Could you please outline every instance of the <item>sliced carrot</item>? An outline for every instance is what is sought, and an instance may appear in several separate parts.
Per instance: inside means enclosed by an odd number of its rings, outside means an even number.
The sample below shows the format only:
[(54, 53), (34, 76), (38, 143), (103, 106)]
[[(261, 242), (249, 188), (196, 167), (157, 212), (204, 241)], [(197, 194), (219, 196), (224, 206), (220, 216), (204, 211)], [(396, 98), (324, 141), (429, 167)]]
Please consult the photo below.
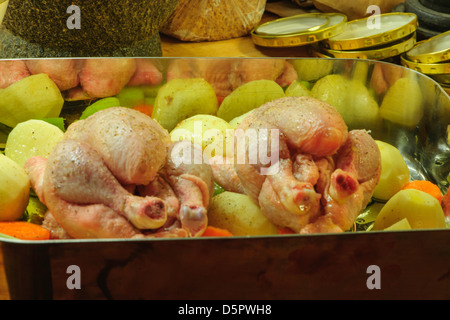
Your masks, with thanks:
[(148, 104), (140, 104), (135, 106), (134, 105), (133, 109), (141, 112), (151, 117), (152, 115), (153, 110), (153, 106)]
[(233, 234), (227, 230), (225, 229), (211, 226), (207, 226), (206, 230), (205, 231), (202, 236), (205, 237), (222, 237), (233, 236)]
[(415, 180), (406, 184), (402, 189), (416, 189), (425, 192), (434, 197), (440, 202), (441, 202), (442, 198), (442, 194), (440, 188), (435, 184), (429, 181), (423, 180)]
[(217, 96), (218, 103), (219, 107), (223, 101), (225, 97), (226, 96)]
[(24, 221), (10, 221), (6, 222), (0, 222), (0, 233), (2, 233), (19, 239), (26, 240), (46, 240), (50, 239), (50, 231), (42, 226), (32, 223)]
[(295, 232), (291, 229), (287, 227), (278, 227), (278, 234), (295, 234)]

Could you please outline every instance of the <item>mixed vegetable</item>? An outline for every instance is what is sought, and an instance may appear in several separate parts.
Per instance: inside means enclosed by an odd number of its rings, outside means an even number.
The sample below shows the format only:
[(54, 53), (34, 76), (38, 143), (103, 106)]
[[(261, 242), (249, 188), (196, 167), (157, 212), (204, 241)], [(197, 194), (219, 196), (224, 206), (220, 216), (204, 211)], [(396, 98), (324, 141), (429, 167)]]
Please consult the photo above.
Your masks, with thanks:
[[(201, 144), (203, 149), (222, 150), (221, 156), (226, 156), (231, 137), (230, 133), (249, 112), (266, 102), (285, 96), (310, 96), (326, 101), (338, 109), (349, 127), (357, 128), (364, 124), (365, 129), (377, 129), (387, 120), (407, 128), (416, 126), (423, 114), (420, 89), (413, 79), (401, 78), (391, 86), (380, 103), (376, 93), (368, 89), (356, 76), (351, 80), (344, 75), (332, 74), (327, 64), (305, 69), (305, 65), (294, 61), (294, 67), (303, 76), (286, 87), (282, 87), (273, 80), (254, 80), (239, 87), (226, 97), (218, 97), (210, 84), (202, 78), (174, 79), (160, 85), (125, 87), (118, 95), (89, 102), (75, 103), (65, 102), (59, 90), (45, 74), (32, 75), (0, 91), (0, 183), (0, 233), (21, 239), (32, 240), (50, 239), (49, 231), (40, 226), (46, 209), (30, 188), (29, 178), (22, 166), (28, 158), (37, 155), (47, 157), (63, 135), (70, 122), (85, 118), (100, 110), (116, 106), (123, 106), (136, 109), (152, 117), (170, 132), (172, 140), (188, 139)], [(393, 145), (377, 140), (377, 144), (381, 152), (382, 170), (380, 181), (374, 192), (372, 201), (358, 218), (352, 231), (421, 229), (426, 228), (446, 228), (446, 218), (442, 204), (443, 193), (438, 186), (429, 181), (411, 181), (409, 169), (400, 151)], [(208, 226), (203, 236), (235, 236), (281, 234), (290, 234), (290, 230), (280, 229), (269, 221), (251, 199), (244, 194), (227, 191), (216, 183), (215, 193), (208, 212)], [(195, 126), (200, 120), (202, 124), (202, 132), (215, 128), (217, 134), (212, 136), (199, 136)]]

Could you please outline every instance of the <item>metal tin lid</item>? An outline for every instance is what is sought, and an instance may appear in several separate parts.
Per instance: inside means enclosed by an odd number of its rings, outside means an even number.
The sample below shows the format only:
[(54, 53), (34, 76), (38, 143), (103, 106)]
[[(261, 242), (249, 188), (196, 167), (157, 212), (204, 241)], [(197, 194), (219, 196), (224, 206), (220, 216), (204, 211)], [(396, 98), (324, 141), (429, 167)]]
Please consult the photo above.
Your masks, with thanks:
[(282, 18), (259, 25), (254, 31), (256, 35), (273, 35), (271, 36), (291, 35), (302, 32), (314, 31), (319, 29), (325, 26), (329, 23), (329, 17), (325, 16), (321, 14), (308, 14), (304, 15), (298, 15), (286, 18)]
[(419, 42), (408, 52), (406, 54), (407, 59), (413, 62), (424, 63), (435, 63), (442, 62), (450, 60), (450, 31), (447, 31), (431, 38)]
[(450, 86), (450, 73), (446, 73), (448, 74), (442, 74), (428, 75), (436, 81), (441, 85), (443, 85)]
[(255, 28), (251, 33), (252, 40), (255, 44), (266, 47), (292, 47), (305, 45), (323, 40), (335, 36), (343, 31), (347, 18), (345, 15), (338, 13), (309, 13), (283, 18), (277, 19), (273, 21), (267, 22)]
[(425, 63), (420, 63), (411, 61), (406, 58), (404, 54), (401, 57), (401, 63), (402, 65), (420, 72), (429, 75), (446, 74), (450, 73), (450, 62), (432, 63), (431, 64)]
[(387, 46), (380, 46), (372, 48), (360, 50), (354, 50), (342, 51), (338, 50), (328, 49), (324, 47), (320, 44), (317, 45), (317, 50), (322, 52), (324, 54), (336, 58), (368, 59), (377, 60), (384, 60), (392, 57), (397, 56), (411, 49), (416, 42), (415, 32), (413, 34), (404, 39), (403, 39)]
[[(396, 13), (388, 13), (350, 21), (346, 25), (345, 31), (324, 41), (325, 47), (335, 50), (350, 50), (363, 49), (387, 44), (406, 37), (416, 31), (418, 24), (416, 15), (412, 13)], [(371, 19), (377, 24), (372, 24)]]

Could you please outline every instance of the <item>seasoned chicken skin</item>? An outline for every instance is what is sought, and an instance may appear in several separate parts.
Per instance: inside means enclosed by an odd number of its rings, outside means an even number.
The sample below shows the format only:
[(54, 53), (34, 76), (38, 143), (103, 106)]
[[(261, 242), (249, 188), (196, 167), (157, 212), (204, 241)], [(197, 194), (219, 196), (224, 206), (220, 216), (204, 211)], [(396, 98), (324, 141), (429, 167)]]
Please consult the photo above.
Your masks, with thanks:
[(26, 162), (25, 166), (37, 195), (49, 210), (45, 225), (51, 226), (61, 235), (59, 226), (72, 238), (137, 237), (200, 236), (206, 227), (207, 221), (206, 211), (213, 191), (213, 181), (211, 168), (205, 164), (178, 165), (173, 163), (172, 151), (174, 147), (171, 142), (168, 132), (155, 121), (143, 113), (127, 108), (117, 107), (100, 111), (84, 120), (77, 121), (70, 126), (47, 160), (41, 157), (33, 157)]
[[(379, 178), (381, 169), (381, 158), (379, 150), (371, 136), (366, 131), (360, 130), (348, 131), (345, 123), (336, 109), (326, 103), (310, 97), (285, 97), (265, 104), (248, 115), (237, 128), (245, 130), (277, 129), (279, 134), (279, 160), (271, 164), (273, 174), (262, 174), (261, 168), (265, 167), (261, 163), (251, 164), (248, 160), (244, 163), (235, 162), (235, 170), (245, 191), (260, 207), (263, 213), (276, 225), (289, 228), (299, 233), (341, 232), (349, 229), (360, 212), (368, 203)], [(247, 144), (245, 150), (248, 159), (255, 148)], [(260, 144), (270, 144), (269, 140), (260, 140)]]

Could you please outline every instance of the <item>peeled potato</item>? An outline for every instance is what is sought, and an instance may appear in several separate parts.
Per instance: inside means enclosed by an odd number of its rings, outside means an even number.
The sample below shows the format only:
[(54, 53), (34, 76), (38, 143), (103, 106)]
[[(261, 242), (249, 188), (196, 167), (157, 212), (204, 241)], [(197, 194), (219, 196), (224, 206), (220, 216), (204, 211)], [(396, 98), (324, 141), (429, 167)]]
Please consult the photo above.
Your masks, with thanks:
[(311, 90), (311, 94), (313, 97), (326, 102), (333, 106), (339, 111), (345, 109), (346, 103), (346, 97), (348, 86), (348, 79), (341, 75), (335, 74), (327, 75), (316, 82)]
[(291, 61), (291, 62), (298, 74), (298, 80), (313, 81), (323, 77), (331, 73), (333, 68), (333, 61), (326, 59), (296, 59)]
[(33, 119), (20, 123), (14, 128), (13, 128), (8, 137), (5, 148), (5, 155), (20, 165), (23, 166), (28, 159), (34, 156), (42, 156), (46, 158), (48, 157), (55, 146), (62, 138), (64, 134), (62, 130), (51, 124), (42, 120), (35, 120)]
[(342, 112), (343, 117), (350, 129), (367, 129), (367, 130), (379, 128), (382, 124), (382, 118), (379, 111), (380, 109), (378, 104), (366, 86), (360, 80), (349, 80), (346, 98), (346, 108)]
[(414, 189), (406, 189), (398, 192), (387, 202), (381, 210), (376, 219), (372, 230), (382, 230), (394, 225), (395, 224), (406, 218), (412, 230), (413, 229), (445, 228), (446, 226), (444, 213), (440, 203), (436, 198), (422, 191)]
[(59, 116), (63, 106), (64, 100), (59, 89), (53, 81), (45, 74), (35, 74), (18, 81), (4, 89), (0, 89), (0, 122), (10, 127), (15, 127), (18, 123), (32, 119), (54, 118)]
[(303, 82), (295, 80), (286, 88), (285, 95), (288, 96), (311, 96), (311, 92), (310, 91)]
[(284, 92), (282, 87), (272, 80), (264, 80), (256, 80), (248, 82), (232, 91), (229, 95), (224, 98), (217, 113), (217, 116), (227, 121), (229, 121), (258, 107), (265, 103), (285, 96)]
[(152, 117), (162, 125), (166, 130), (171, 131), (181, 121), (197, 114), (208, 114), (212, 115), (216, 114), (218, 107), (218, 102), (217, 97), (213, 88), (207, 81), (201, 78), (191, 78), (187, 79), (173, 79), (164, 84), (159, 90), (154, 103)]
[(13, 160), (6, 156), (0, 153), (0, 221), (11, 221), (18, 220), (24, 212), (28, 204), (30, 188), (30, 180), (23, 167), (22, 167)]
[(208, 213), (208, 221), (209, 225), (229, 230), (232, 234), (237, 236), (258, 235), (264, 235), (277, 234), (278, 228), (267, 219), (256, 204), (246, 195), (227, 191), (225, 191), (213, 197)]
[(411, 78), (400, 78), (389, 88), (381, 104), (380, 109), (381, 116), (385, 119), (405, 127), (410, 128), (416, 127), (422, 118), (424, 111), (422, 90), (415, 78), (409, 77)]
[(412, 229), (410, 224), (409, 223), (407, 218), (403, 218), (403, 219), (399, 221), (384, 229), (386, 231), (395, 231), (404, 230), (408, 230)]
[(389, 144), (382, 141), (377, 140), (375, 141), (379, 148), (381, 155), (381, 173), (379, 181), (374, 191), (373, 196), (374, 198), (385, 201), (390, 199), (395, 194), (402, 189), (402, 187), (410, 181), (410, 171), (403, 157), (397, 148)]
[(236, 129), (245, 117), (250, 114), (253, 110), (250, 111), (240, 116), (234, 118), (228, 123), (230, 124), (232, 128)]
[(229, 123), (222, 119), (212, 115), (196, 115), (180, 122), (170, 133), (172, 141), (189, 140), (202, 146), (202, 148), (208, 156), (212, 157), (217, 156), (226, 156), (227, 144), (230, 151), (232, 150), (232, 146), (233, 128)]
[(382, 125), (382, 118), (379, 112), (379, 107), (373, 96), (364, 84), (360, 81), (355, 79), (351, 80), (342, 75), (335, 74), (324, 77), (316, 82), (311, 91), (311, 96), (328, 103), (337, 109), (350, 129), (375, 129)]

